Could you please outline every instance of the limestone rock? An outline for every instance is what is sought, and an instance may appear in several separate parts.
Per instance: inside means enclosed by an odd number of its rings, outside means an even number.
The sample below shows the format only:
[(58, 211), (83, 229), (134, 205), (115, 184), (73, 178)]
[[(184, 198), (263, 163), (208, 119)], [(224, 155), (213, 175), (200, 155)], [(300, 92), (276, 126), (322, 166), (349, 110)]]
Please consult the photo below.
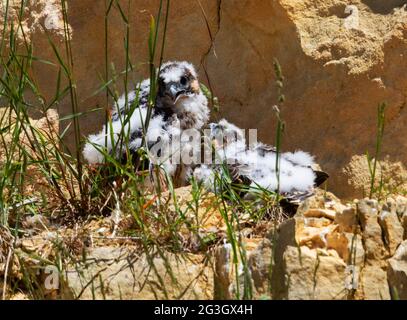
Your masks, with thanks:
[(314, 217), (319, 218), (324, 217), (333, 220), (335, 219), (336, 212), (334, 210), (324, 209), (311, 209), (304, 212), (304, 217)]
[(339, 255), (342, 259), (350, 265), (359, 266), (363, 265), (365, 257), (365, 251), (363, 246), (362, 237), (358, 234), (335, 232), (327, 235), (327, 249), (334, 249)]
[[(215, 299), (227, 299), (246, 298), (244, 293), (250, 291), (253, 298), (270, 298), (270, 273), (272, 262), (272, 243), (267, 239), (243, 239), (241, 244), (244, 248), (247, 270), (245, 270), (242, 257), (243, 251), (239, 251), (238, 256), (234, 257), (231, 244), (227, 243), (217, 247), (215, 251)], [(236, 272), (238, 273), (239, 283), (239, 287), (237, 287), (236, 278)], [(233, 262), (236, 257), (238, 263), (236, 266)]]
[(379, 221), (382, 227), (384, 232), (385, 242), (389, 249), (390, 255), (394, 254), (398, 246), (403, 240), (403, 236), (404, 230), (400, 222), (397, 214), (397, 210), (396, 203), (393, 199), (389, 199), (385, 205), (383, 205), (380, 215)]
[(291, 300), (306, 299), (342, 299), (345, 297), (346, 265), (334, 252), (320, 251), (312, 250), (306, 247), (295, 247), (289, 246), (284, 254), (284, 275), (285, 279), (284, 284), (284, 288), (275, 299), (287, 299)]
[(332, 193), (317, 189), (315, 195), (306, 199), (299, 207), (296, 214), (298, 216), (304, 216), (308, 215), (309, 217), (313, 216), (318, 217), (324, 216), (332, 219), (334, 216), (332, 211), (337, 212), (342, 211), (344, 207), (339, 199)]
[(389, 285), (392, 296), (395, 299), (407, 300), (407, 241), (404, 241), (397, 250), (395, 254), (392, 258), (388, 260), (388, 270), (387, 272)]
[(251, 276), (253, 280), (253, 287), (255, 291), (257, 297), (270, 297), (271, 288), (270, 285), (271, 272), (271, 268), (273, 261), (273, 257), (272, 244), (269, 239), (263, 239), (259, 244), (251, 253), (248, 260), (248, 264), (251, 272)]
[(358, 220), (357, 215), (356, 208), (352, 206), (348, 207), (346, 207), (341, 211), (336, 212), (335, 221), (335, 223), (339, 225), (340, 230), (344, 232), (353, 232), (355, 228), (358, 224)]
[[(358, 10), (347, 11), (347, 3), (338, 0), (316, 1), (277, 0), (272, 2), (254, 3), (235, 1), (222, 2), (220, 26), (213, 50), (217, 56), (208, 55), (208, 67), (211, 80), (217, 87), (220, 101), (225, 101), (222, 114), (244, 128), (259, 128), (259, 139), (272, 143), (274, 138), (270, 135), (275, 125), (270, 103), (276, 101), (277, 95), (269, 91), (275, 80), (269, 57), (276, 57), (280, 62), (286, 81), (284, 87), (286, 101), (282, 116), (286, 122), (287, 134), (285, 138), (285, 147), (294, 149), (299, 145), (317, 155), (318, 161), (325, 170), (330, 173), (329, 188), (342, 197), (363, 197), (362, 190), (353, 186), (354, 175), (344, 169), (353, 161), (352, 156), (374, 150), (376, 122), (376, 107), (379, 102), (388, 101), (388, 124), (385, 132), (383, 153), (389, 155), (388, 165), (401, 165), (397, 171), (386, 170), (385, 178), (401, 181), (406, 172), (407, 149), (398, 146), (405, 146), (406, 114), (404, 108), (407, 79), (400, 69), (406, 66), (406, 11), (402, 6), (406, 1), (372, 1), (356, 0), (351, 3)], [(352, 18), (358, 27), (346, 28), (347, 21)], [(241, 110), (245, 110), (251, 117), (241, 117)], [(237, 45), (241, 54), (234, 55), (235, 46), (230, 44)], [(368, 177), (368, 171), (363, 169), (363, 176)], [(227, 81), (239, 77), (240, 81)], [(314, 102), (316, 95), (320, 101)]]
[[(55, 34), (61, 37), (64, 35), (64, 26), (62, 16), (62, 12), (61, 3), (57, 0), (50, 0), (46, 1), (38, 1), (25, 5), (22, 11), (23, 13), (23, 17), (21, 23), (22, 30), (18, 29), (16, 36), (19, 41), (24, 41), (24, 37), (29, 44), (32, 40), (32, 35), (36, 32), (43, 32), (43, 25), (51, 34)], [(18, 19), (20, 11), (20, 2), (16, 0), (9, 0), (9, 15), (7, 18), (7, 31), (11, 31), (11, 25), (14, 24), (14, 28), (18, 23)], [(3, 26), (4, 20), (4, 13), (6, 9), (6, 1), (2, 1), (0, 4), (0, 21)]]
[(128, 247), (119, 248), (99, 247), (90, 251), (79, 273), (74, 266), (67, 271), (66, 279), (74, 298), (86, 299), (213, 299), (213, 278), (204, 256), (200, 255), (179, 255), (164, 252), (161, 257), (158, 253), (150, 255), (136, 253), (136, 248)]
[(362, 271), (361, 278), (361, 285), (363, 292), (363, 298), (366, 300), (388, 300), (391, 298), (390, 295), (389, 286), (387, 280), (387, 276), (386, 272), (380, 266), (376, 265), (366, 265)]
[[(365, 155), (353, 155), (348, 163), (342, 171), (343, 178), (347, 180), (346, 184), (350, 190), (348, 193), (360, 197), (364, 195), (369, 194), (371, 186), (371, 177), (367, 160)], [(377, 167), (376, 177), (382, 177), (384, 184), (384, 190), (388, 193), (392, 194), (407, 189), (407, 168), (404, 161), (392, 161), (390, 157), (383, 157), (385, 158), (380, 160), (380, 166)], [(378, 188), (380, 179), (376, 179), (375, 187)]]
[(400, 218), (405, 214), (407, 213), (407, 198), (399, 195), (400, 196), (396, 196), (395, 200), (396, 204), (396, 210), (397, 214)]
[(215, 249), (215, 279), (214, 283), (215, 295), (215, 299), (228, 300), (232, 299), (232, 293), (230, 289), (232, 282), (233, 272), (231, 269), (231, 251), (232, 249), (230, 244), (224, 244)]
[(366, 251), (366, 257), (368, 262), (377, 261), (383, 261), (383, 260), (387, 253), (382, 239), (382, 230), (378, 221), (379, 217), (379, 210), (377, 201), (373, 200), (362, 200), (357, 203), (357, 209), (359, 217), (361, 224), (362, 231), (362, 235)]

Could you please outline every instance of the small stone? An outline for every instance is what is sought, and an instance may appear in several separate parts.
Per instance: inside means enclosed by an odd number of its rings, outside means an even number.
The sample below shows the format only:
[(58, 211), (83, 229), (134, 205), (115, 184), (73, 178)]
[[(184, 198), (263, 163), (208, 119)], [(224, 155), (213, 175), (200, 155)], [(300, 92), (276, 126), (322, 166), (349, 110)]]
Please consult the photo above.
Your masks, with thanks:
[(363, 289), (363, 299), (368, 300), (390, 300), (390, 294), (386, 271), (385, 271), (380, 267), (376, 265), (368, 265), (363, 268), (361, 278), (361, 285)]
[(272, 242), (268, 239), (253, 238), (251, 239), (246, 238), (242, 240), (241, 245), (245, 249), (249, 278), (247, 280), (247, 274), (243, 268), (242, 257), (239, 253), (237, 257), (238, 269), (239, 287), (237, 287), (236, 276), (236, 269), (233, 262), (235, 258), (233, 252), (231, 244), (226, 243), (215, 248), (215, 259), (214, 286), (215, 290), (214, 299), (235, 299), (238, 292), (241, 298), (244, 296), (244, 289), (248, 280), (253, 289), (253, 298), (257, 299), (262, 296), (270, 294), (270, 273), (272, 269)]
[(379, 222), (384, 232), (384, 236), (386, 244), (389, 249), (390, 255), (393, 255), (399, 245), (403, 240), (403, 236), (404, 230), (401, 224), (397, 214), (396, 202), (392, 199), (389, 199), (386, 204), (382, 206), (382, 210), (381, 210)]
[(396, 204), (396, 211), (398, 216), (401, 217), (402, 217), (407, 214), (407, 198), (402, 196), (398, 196), (395, 198)]
[(303, 229), (301, 233), (302, 234), (297, 235), (297, 239), (298, 243), (300, 246), (305, 245), (309, 247), (310, 248), (325, 248), (327, 244), (327, 240), (326, 239), (327, 235), (333, 232), (337, 226), (333, 225), (332, 225), (322, 228), (318, 228), (308, 227)]
[(312, 217), (308, 218), (304, 218), (304, 225), (307, 227), (321, 228), (326, 227), (332, 224), (332, 221), (329, 219), (323, 217), (321, 218), (317, 218)]
[(357, 217), (356, 208), (352, 206), (353, 207), (346, 207), (341, 211), (336, 212), (335, 218), (335, 222), (339, 225), (341, 231), (346, 232), (353, 232), (358, 223), (357, 221)]
[(349, 265), (361, 266), (364, 262), (365, 255), (365, 251), (363, 245), (361, 236), (357, 234), (347, 233), (335, 232), (327, 235), (327, 248), (334, 249), (345, 262)]
[(101, 235), (105, 235), (108, 231), (109, 233), (109, 229), (105, 227), (101, 227), (103, 228), (99, 228), (96, 232)]
[(285, 280), (282, 288), (277, 288), (275, 299), (286, 299), (290, 300), (305, 299), (320, 299), (325, 300), (340, 299), (344, 299), (346, 295), (345, 291), (346, 275), (346, 265), (340, 257), (331, 254), (325, 250), (313, 250), (306, 247), (296, 247), (288, 246), (284, 254), (284, 274)]
[(399, 247), (396, 252), (394, 256), (388, 260), (388, 269), (387, 273), (390, 290), (392, 294), (393, 299), (407, 300), (407, 241), (404, 241)]
[(305, 212), (304, 213), (304, 217), (314, 217), (319, 218), (324, 217), (333, 220), (335, 219), (336, 213), (334, 210), (326, 209), (322, 209), (316, 208), (318, 209), (310, 209)]
[(362, 236), (366, 252), (366, 256), (367, 262), (379, 261), (383, 261), (387, 254), (385, 246), (382, 239), (382, 230), (379, 224), (378, 219), (378, 203), (374, 200), (366, 199), (364, 200), (360, 200), (357, 204), (357, 213), (359, 217), (361, 225), (362, 231)]

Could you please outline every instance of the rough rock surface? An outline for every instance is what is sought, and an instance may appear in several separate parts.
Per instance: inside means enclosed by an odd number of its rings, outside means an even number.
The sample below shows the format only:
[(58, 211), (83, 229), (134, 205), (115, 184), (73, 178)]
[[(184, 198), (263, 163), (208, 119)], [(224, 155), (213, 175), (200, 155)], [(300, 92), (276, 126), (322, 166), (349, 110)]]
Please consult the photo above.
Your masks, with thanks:
[[(248, 274), (250, 279), (246, 284), (252, 283), (254, 297), (261, 297), (264, 287), (255, 285), (258, 277), (250, 262), (262, 251), (260, 262), (263, 278), (270, 279), (267, 295), (275, 299), (388, 299), (395, 297), (392, 286), (396, 286), (399, 293), (404, 294), (405, 261), (405, 241), (400, 245), (400, 223), (393, 225), (389, 223), (378, 223), (392, 216), (388, 212), (402, 213), (406, 199), (398, 196), (397, 200), (389, 200), (385, 205), (380, 205), (374, 200), (361, 200), (346, 206), (342, 204), (331, 194), (321, 193), (307, 200), (300, 208), (296, 216), (282, 223), (276, 232), (271, 232), (268, 237), (270, 246), (265, 245), (264, 241), (256, 246), (256, 242), (248, 239), (243, 241), (248, 259), (248, 269), (245, 274), (243, 267), (239, 267), (241, 282)], [(215, 258), (216, 269), (215, 280), (219, 299), (235, 297), (236, 289), (231, 263), (233, 256), (230, 245), (226, 244), (219, 248)], [(326, 213), (331, 211), (335, 213), (330, 219)], [(397, 249), (396, 254), (391, 250)]]
[(205, 256), (189, 255), (182, 256), (168, 253), (145, 255), (138, 256), (135, 249), (130, 247), (122, 248), (99, 247), (92, 250), (88, 255), (81, 272), (77, 271), (78, 266), (67, 271), (67, 280), (74, 297), (84, 299), (188, 299), (211, 299), (213, 295), (213, 279), (209, 268), (205, 264)]
[(388, 278), (390, 289), (394, 298), (405, 300), (407, 299), (407, 241), (404, 241), (400, 246), (393, 257), (388, 261)]
[(381, 223), (384, 234), (385, 241), (389, 250), (390, 255), (394, 255), (397, 248), (403, 240), (404, 230), (397, 213), (397, 205), (395, 200), (389, 199), (386, 204), (382, 208), (380, 218), (380, 223)]
[[(282, 110), (286, 126), (284, 149), (301, 148), (315, 154), (319, 163), (332, 175), (328, 186), (341, 197), (363, 197), (369, 175), (364, 157), (366, 150), (373, 154), (376, 132), (376, 106), (383, 101), (388, 101), (386, 129), (383, 144), (383, 153), (387, 156), (384, 169), (385, 177), (393, 187), (400, 188), (399, 183), (405, 184), (407, 153), (405, 137), (407, 133), (406, 93), (407, 85), (405, 53), (407, 49), (407, 13), (405, 0), (380, 1), (376, 0), (355, 0), (351, 2), (340, 0), (281, 0), (261, 2), (235, 0), (227, 1), (201, 1), (211, 32), (211, 37), (198, 1), (185, 1), (172, 4), (164, 59), (188, 59), (198, 66), (204, 82), (206, 77), (202, 65), (205, 65), (214, 91), (221, 103), (221, 114), (214, 114), (214, 118), (224, 116), (243, 127), (259, 129), (259, 139), (269, 143), (274, 143), (275, 116), (271, 107), (277, 100), (272, 60), (276, 58), (280, 61), (285, 77), (284, 93), (287, 99)], [(104, 6), (91, 1), (69, 1), (68, 10), (75, 67), (74, 73), (81, 110), (89, 110), (97, 106), (106, 107), (104, 94), (94, 95), (101, 83), (99, 75), (104, 75)], [(64, 44), (60, 36), (63, 32), (59, 1), (28, 1), (23, 25), (28, 39), (34, 44), (34, 54), (43, 59), (57, 61), (44, 35), (43, 24), (61, 50)], [(158, 1), (133, 0), (129, 12), (126, 4), (121, 7), (129, 17), (130, 29), (130, 53), (136, 72), (131, 78), (138, 79), (146, 75), (147, 43), (150, 14), (156, 15)], [(123, 41), (125, 26), (115, 5), (109, 14), (108, 43), (108, 58), (118, 72), (124, 70), (125, 56)], [(54, 96), (58, 68), (35, 61), (33, 72), (46, 100)], [(84, 134), (100, 130), (103, 116), (101, 112), (84, 115), (81, 120)], [(70, 102), (68, 97), (58, 106), (62, 117), (70, 113)], [(20, 1), (12, 0), (13, 9), (10, 15), (15, 18)], [(117, 84), (120, 92), (123, 88), (121, 79)], [(1, 17), (5, 8), (0, 4)]]
[(276, 299), (287, 299), (291, 300), (306, 299), (322, 299), (326, 300), (339, 299), (344, 299), (346, 296), (345, 284), (346, 276), (346, 263), (341, 259), (335, 251), (316, 250), (312, 250), (307, 247), (296, 247), (288, 246), (283, 256), (284, 265), (284, 269), (286, 273), (285, 280), (284, 292), (282, 296), (275, 296)]
[[(214, 299), (221, 299), (248, 298), (244, 295), (249, 291), (252, 292), (252, 298), (270, 299), (272, 289), (270, 285), (271, 269), (273, 258), (272, 242), (266, 238), (264, 239), (242, 239), (242, 247), (246, 250), (238, 253), (237, 257), (234, 256), (231, 244), (226, 243), (216, 248), (214, 256), (215, 260), (214, 280), (215, 286), (215, 290)], [(247, 269), (245, 269), (242, 261), (243, 256), (247, 263)], [(237, 287), (236, 279), (236, 272), (238, 273), (239, 285)], [(233, 263), (236, 257), (237, 264)]]
[[(407, 198), (399, 197), (380, 205), (376, 201), (365, 199), (344, 205), (333, 195), (322, 191), (305, 201), (300, 207), (296, 215), (279, 225), (268, 224), (264, 233), (243, 232), (244, 225), (250, 225), (249, 220), (240, 222), (241, 233), (236, 234), (235, 247), (229, 242), (222, 216), (213, 204), (209, 193), (200, 210), (195, 211), (191, 205), (192, 198), (190, 186), (174, 190), (179, 202), (178, 213), (182, 211), (190, 230), (180, 225), (179, 234), (184, 242), (184, 252), (174, 252), (172, 246), (160, 245), (160, 252), (151, 250), (148, 255), (132, 240), (125, 237), (112, 237), (109, 218), (95, 221), (84, 227), (79, 235), (76, 229), (59, 229), (52, 231), (40, 231), (36, 236), (20, 239), (16, 252), (20, 264), (28, 271), (46, 267), (41, 261), (53, 261), (57, 256), (54, 249), (64, 247), (76, 257), (64, 271), (64, 279), (59, 290), (45, 288), (43, 292), (48, 298), (113, 299), (234, 299), (239, 298), (276, 299), (375, 299), (406, 298), (406, 241), (399, 243), (400, 231), (389, 231), (390, 223), (378, 222), (391, 211), (403, 217)], [(3, 243), (0, 253), (0, 276), (2, 271), (2, 262), (9, 247)], [(10, 277), (21, 278), (20, 268), (10, 268)], [(200, 245), (203, 238), (213, 239), (204, 246)], [(38, 281), (42, 281), (48, 274), (40, 273)], [(209, 207), (211, 219), (205, 218)], [(158, 243), (163, 234), (156, 233)], [(171, 212), (166, 212), (167, 219), (171, 219)], [(205, 209), (205, 205), (209, 200), (212, 204)], [(125, 234), (128, 228), (117, 232)]]
[(363, 299), (368, 300), (390, 300), (390, 295), (389, 284), (388, 286), (386, 271), (381, 268), (380, 266), (376, 265), (368, 265), (363, 269), (360, 280), (361, 284), (361, 287), (363, 291)]
[[(352, 1), (352, 7), (346, 7), (350, 2), (338, 0), (307, 0), (303, 1), (279, 0), (270, 2), (230, 1), (222, 2), (220, 27), (214, 46), (217, 56), (209, 55), (208, 60), (209, 73), (219, 98), (224, 104), (223, 113), (242, 126), (259, 128), (259, 139), (273, 143), (273, 111), (271, 107), (276, 100), (274, 85), (272, 60), (275, 56), (280, 62), (286, 79), (284, 90), (286, 101), (283, 111), (283, 117), (286, 121), (285, 147), (293, 149), (301, 147), (317, 155), (318, 162), (332, 175), (328, 186), (339, 196), (363, 196), (361, 190), (353, 187), (353, 175), (349, 175), (343, 170), (353, 162), (352, 156), (365, 154), (366, 150), (373, 154), (376, 132), (376, 107), (380, 101), (389, 101), (383, 153), (389, 155), (388, 162), (401, 164), (399, 174), (406, 174), (406, 148), (400, 151), (399, 146), (405, 146), (406, 142), (401, 133), (406, 130), (407, 113), (405, 108), (407, 79), (401, 70), (406, 67), (405, 53), (407, 48), (406, 35), (407, 31), (405, 1), (386, 1), (362, 0)], [(358, 168), (358, 174), (368, 177), (368, 169)], [(242, 112), (251, 116), (242, 117)]]
[(378, 205), (377, 201), (373, 200), (363, 200), (358, 203), (358, 212), (362, 230), (362, 234), (365, 245), (366, 251), (366, 256), (367, 262), (373, 261), (375, 262), (382, 261), (387, 254), (385, 246), (383, 240), (382, 230), (379, 221), (379, 212)]

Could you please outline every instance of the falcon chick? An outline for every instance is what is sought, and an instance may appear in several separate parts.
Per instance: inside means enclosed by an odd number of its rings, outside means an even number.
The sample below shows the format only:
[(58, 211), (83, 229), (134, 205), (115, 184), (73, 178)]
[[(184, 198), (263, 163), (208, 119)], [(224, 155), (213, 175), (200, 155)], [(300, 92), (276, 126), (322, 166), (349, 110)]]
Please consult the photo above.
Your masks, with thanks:
[[(150, 79), (143, 80), (136, 89), (120, 97), (111, 112), (112, 125), (105, 125), (100, 133), (89, 136), (83, 151), (84, 158), (91, 164), (104, 162), (104, 156), (102, 150), (120, 160), (126, 159), (127, 149), (123, 144), (128, 136), (128, 150), (136, 156), (138, 149), (142, 147), (143, 137), (148, 150), (158, 143), (169, 142), (173, 139), (179, 138), (185, 129), (201, 129), (207, 122), (209, 118), (209, 111), (207, 99), (200, 89), (197, 74), (193, 65), (187, 62), (180, 62), (176, 61), (163, 63), (158, 72), (158, 85), (156, 97), (148, 129), (144, 132), (148, 110), (148, 101), (150, 93)], [(171, 163), (168, 156), (162, 165), (168, 175), (174, 175), (178, 165)]]
[(216, 155), (220, 161), (216, 164), (199, 166), (194, 169), (193, 174), (194, 178), (205, 186), (208, 190), (216, 191), (216, 175), (223, 174), (222, 164), (226, 164), (227, 169), (233, 182), (239, 182), (246, 185), (252, 190), (258, 190), (259, 187), (273, 192), (277, 190), (287, 198), (294, 200), (296, 199), (301, 200), (313, 194), (314, 187), (323, 183), (329, 176), (323, 172), (312, 169), (315, 165), (313, 157), (307, 153), (302, 151), (290, 152), (281, 153), (279, 161), (279, 179), (277, 179), (276, 168), (277, 152), (275, 148), (261, 143), (255, 144), (247, 148), (243, 130), (223, 119), (217, 123), (213, 123), (209, 124), (210, 132), (210, 140), (214, 141)]

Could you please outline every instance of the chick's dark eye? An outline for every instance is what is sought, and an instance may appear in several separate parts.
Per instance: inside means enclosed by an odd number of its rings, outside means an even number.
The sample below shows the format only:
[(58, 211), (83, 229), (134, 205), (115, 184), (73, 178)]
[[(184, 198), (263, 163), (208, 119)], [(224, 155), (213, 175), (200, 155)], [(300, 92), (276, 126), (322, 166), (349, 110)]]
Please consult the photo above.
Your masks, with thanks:
[(187, 79), (185, 76), (182, 76), (180, 80), (180, 84), (184, 86), (186, 85), (188, 80)]

